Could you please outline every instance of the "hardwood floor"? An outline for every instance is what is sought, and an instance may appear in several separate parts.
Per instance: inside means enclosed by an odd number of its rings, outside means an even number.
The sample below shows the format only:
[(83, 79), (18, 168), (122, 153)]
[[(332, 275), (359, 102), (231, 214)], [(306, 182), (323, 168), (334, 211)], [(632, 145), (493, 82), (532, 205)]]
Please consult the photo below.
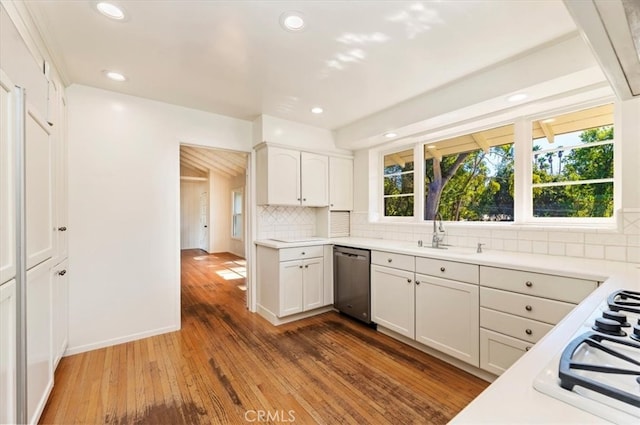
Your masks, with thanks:
[(55, 386), (41, 419), (41, 423), (72, 424), (229, 424), (252, 423), (347, 424), (445, 424), (489, 384), (441, 361), (333, 312), (277, 327), (245, 309), (243, 286), (242, 265), (232, 262), (239, 259), (230, 254), (206, 255), (196, 249), (182, 252), (182, 330), (175, 332), (63, 358), (56, 373)]

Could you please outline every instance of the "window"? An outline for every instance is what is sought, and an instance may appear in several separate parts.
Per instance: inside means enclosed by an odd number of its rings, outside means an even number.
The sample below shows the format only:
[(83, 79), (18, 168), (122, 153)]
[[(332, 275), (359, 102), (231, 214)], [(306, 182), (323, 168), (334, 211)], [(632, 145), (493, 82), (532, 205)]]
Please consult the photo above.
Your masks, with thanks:
[(426, 144), (424, 148), (425, 172), (425, 198), (424, 219), (431, 220), (438, 215), (445, 221), (512, 221), (514, 216), (514, 125), (507, 125)]
[(241, 239), (242, 237), (243, 217), (242, 219), (243, 203), (243, 193), (241, 189), (236, 190), (232, 191), (232, 237), (234, 238)]
[(383, 160), (383, 187), (384, 185), (383, 200), (384, 216), (387, 217), (412, 217), (414, 214), (414, 168), (413, 149), (402, 151), (384, 155)]
[(538, 120), (532, 122), (532, 173), (531, 180), (532, 216), (541, 218), (556, 217), (574, 218), (578, 217), (593, 218), (612, 217), (614, 208), (614, 174), (614, 150), (613, 103)]

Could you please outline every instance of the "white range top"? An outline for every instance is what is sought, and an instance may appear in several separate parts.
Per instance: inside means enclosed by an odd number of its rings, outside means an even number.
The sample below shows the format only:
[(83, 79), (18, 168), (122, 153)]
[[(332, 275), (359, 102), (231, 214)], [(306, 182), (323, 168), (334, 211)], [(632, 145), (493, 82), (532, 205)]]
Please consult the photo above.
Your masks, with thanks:
[[(615, 290), (624, 289), (640, 291), (640, 265), (636, 264), (543, 255), (527, 254), (488, 250), (478, 255), (473, 248), (455, 248), (439, 250), (428, 247), (418, 247), (416, 243), (348, 237), (344, 238), (335, 238), (315, 244), (333, 243), (333, 244), (419, 256), (439, 258), (488, 266), (513, 268), (543, 273), (557, 273), (570, 277), (597, 280), (604, 282), (550, 332), (535, 345), (450, 422), (454, 424), (574, 424), (607, 423), (604, 419), (539, 392), (533, 386), (534, 380), (541, 371), (571, 340), (574, 335), (606, 297)], [(258, 241), (257, 244), (278, 248), (311, 245), (315, 243), (293, 244), (278, 243), (271, 241)]]

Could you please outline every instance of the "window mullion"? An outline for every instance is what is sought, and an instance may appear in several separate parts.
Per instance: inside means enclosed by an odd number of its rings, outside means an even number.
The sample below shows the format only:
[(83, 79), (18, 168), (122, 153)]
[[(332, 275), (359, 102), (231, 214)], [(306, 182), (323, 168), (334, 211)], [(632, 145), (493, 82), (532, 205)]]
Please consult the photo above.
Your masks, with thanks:
[(532, 189), (531, 185), (532, 167), (532, 153), (530, 147), (530, 141), (532, 138), (532, 120), (520, 119), (514, 123), (514, 193), (514, 223), (522, 223), (528, 221), (532, 218)]

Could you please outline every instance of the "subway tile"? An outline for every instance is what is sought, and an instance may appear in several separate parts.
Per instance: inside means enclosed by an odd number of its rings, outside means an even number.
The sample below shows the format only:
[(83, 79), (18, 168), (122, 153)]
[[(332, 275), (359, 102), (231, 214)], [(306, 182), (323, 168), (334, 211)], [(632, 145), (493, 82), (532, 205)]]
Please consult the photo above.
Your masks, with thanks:
[(613, 234), (585, 234), (585, 243), (591, 244), (613, 245), (618, 246), (625, 245), (627, 238), (625, 235)]
[(640, 263), (640, 247), (627, 247), (627, 261), (633, 263)]
[(518, 240), (517, 246), (517, 250), (518, 252), (522, 252), (531, 253), (532, 251), (532, 241), (526, 240)]
[(504, 250), (504, 240), (502, 239), (498, 239), (492, 238), (490, 242), (490, 243), (489, 247), (494, 250)]
[(618, 261), (626, 261), (626, 254), (627, 252), (626, 247), (618, 246), (607, 246), (605, 249), (605, 257), (607, 260)]
[(509, 239), (505, 239), (504, 242), (504, 250), (506, 251), (510, 251), (514, 252), (518, 250), (518, 244), (517, 240)]
[(574, 257), (584, 257), (584, 245), (580, 243), (567, 243), (565, 247), (565, 252), (567, 256)]
[(532, 249), (533, 253), (540, 254), (547, 254), (548, 252), (548, 243), (545, 241), (533, 241), (532, 244)]
[(548, 254), (553, 255), (565, 256), (565, 244), (561, 242), (549, 242), (548, 245)]
[(548, 240), (548, 236), (547, 232), (543, 231), (518, 231), (517, 234), (518, 239), (530, 240), (535, 241), (546, 241)]
[(493, 238), (508, 239), (517, 239), (518, 237), (517, 231), (509, 230), (492, 230), (491, 235)]
[(603, 245), (599, 245), (585, 244), (584, 249), (584, 256), (587, 258), (599, 259), (603, 259), (605, 255), (605, 250)]
[(585, 238), (584, 233), (576, 233), (568, 232), (562, 231), (564, 232), (548, 232), (548, 240), (551, 242), (563, 242), (568, 243), (579, 244), (584, 243)]

